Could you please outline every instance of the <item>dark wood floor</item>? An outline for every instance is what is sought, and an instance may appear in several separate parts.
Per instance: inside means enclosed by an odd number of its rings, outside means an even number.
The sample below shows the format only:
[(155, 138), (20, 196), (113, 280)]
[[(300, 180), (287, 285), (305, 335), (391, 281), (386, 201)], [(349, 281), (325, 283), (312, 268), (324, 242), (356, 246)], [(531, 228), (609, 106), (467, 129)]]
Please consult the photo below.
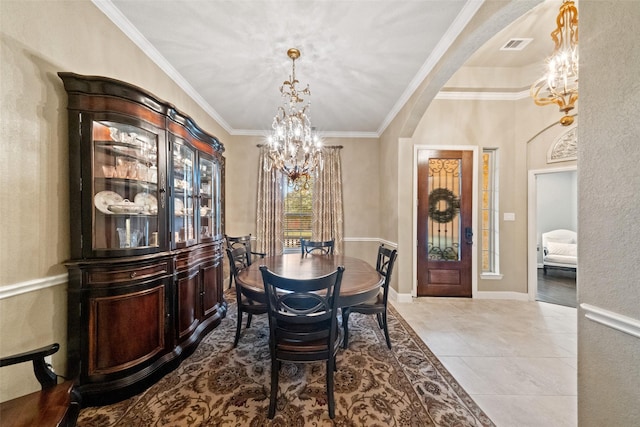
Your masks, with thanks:
[(537, 295), (535, 300), (572, 307), (577, 307), (576, 286), (576, 272), (556, 269), (548, 269), (547, 274), (543, 275), (543, 270), (541, 267), (538, 271)]

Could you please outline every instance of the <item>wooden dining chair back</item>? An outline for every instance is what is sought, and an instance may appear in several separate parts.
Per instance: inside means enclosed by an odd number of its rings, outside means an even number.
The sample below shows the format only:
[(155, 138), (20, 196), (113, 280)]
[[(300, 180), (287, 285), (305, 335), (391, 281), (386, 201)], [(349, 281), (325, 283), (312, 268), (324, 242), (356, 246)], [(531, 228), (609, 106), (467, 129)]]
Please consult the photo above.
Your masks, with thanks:
[(58, 343), (54, 343), (47, 346), (22, 353), (0, 358), (0, 367), (30, 362), (33, 366), (33, 374), (40, 384), (42, 390), (0, 403), (0, 424), (4, 426), (21, 427), (66, 427), (75, 426), (81, 404), (81, 399), (74, 387), (74, 380), (67, 380), (58, 384), (58, 377), (46, 362), (45, 358), (57, 352), (60, 347)]
[(309, 254), (316, 255), (332, 255), (334, 252), (334, 248), (335, 244), (334, 240), (322, 241), (314, 241), (306, 239), (301, 239), (301, 250), (303, 257)]
[(239, 341), (241, 333), (243, 313), (247, 313), (247, 321), (246, 328), (250, 327), (253, 315), (265, 314), (268, 311), (264, 297), (260, 301), (260, 296), (252, 292), (238, 283), (237, 276), (240, 272), (248, 267), (248, 261), (247, 250), (244, 245), (239, 245), (234, 249), (226, 248), (232, 277), (235, 281), (235, 286), (237, 306), (237, 319), (236, 332), (233, 346), (236, 347)]
[[(243, 245), (246, 249), (246, 266), (251, 265), (254, 260), (258, 258), (264, 258), (266, 254), (261, 252), (253, 251), (252, 247), (251, 238), (252, 235), (250, 234), (243, 236), (232, 237), (225, 234), (226, 247), (233, 250)], [(229, 289), (231, 288), (234, 277), (230, 269)]]
[(298, 279), (282, 277), (272, 272), (265, 266), (260, 266), (267, 299), (270, 335), (269, 343), (271, 358), (271, 390), (268, 418), (274, 418), (278, 391), (279, 369), (281, 362), (303, 362), (326, 361), (326, 385), (329, 416), (333, 419), (335, 415), (335, 408), (333, 388), (333, 379), (336, 368), (336, 354), (341, 344), (341, 333), (337, 322), (338, 302), (344, 266), (340, 266), (332, 273), (324, 276), (308, 279)]
[(349, 337), (348, 324), (349, 315), (353, 312), (364, 314), (375, 314), (380, 328), (384, 331), (387, 346), (390, 350), (392, 348), (388, 329), (387, 314), (388, 297), (390, 282), (394, 266), (397, 256), (397, 250), (384, 247), (384, 245), (380, 245), (377, 255), (376, 269), (383, 278), (380, 290), (375, 298), (358, 305), (342, 308), (342, 323), (344, 334), (343, 347), (348, 349), (348, 341)]

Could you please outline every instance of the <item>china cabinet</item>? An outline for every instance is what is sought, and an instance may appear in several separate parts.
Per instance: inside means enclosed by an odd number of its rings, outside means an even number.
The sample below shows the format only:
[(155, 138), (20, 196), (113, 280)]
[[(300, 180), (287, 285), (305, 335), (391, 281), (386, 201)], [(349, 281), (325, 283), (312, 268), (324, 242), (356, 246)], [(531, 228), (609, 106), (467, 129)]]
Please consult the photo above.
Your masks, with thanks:
[(141, 88), (109, 78), (60, 72), (68, 98), (69, 142), (71, 259), (66, 263), (69, 271), (68, 304), (68, 375), (76, 378), (83, 405), (99, 405), (118, 401), (140, 392), (179, 365), (182, 359), (193, 352), (203, 337), (221, 322), (226, 313), (222, 273), (223, 248), (224, 170), (223, 146), (218, 139), (199, 128), (190, 117)]

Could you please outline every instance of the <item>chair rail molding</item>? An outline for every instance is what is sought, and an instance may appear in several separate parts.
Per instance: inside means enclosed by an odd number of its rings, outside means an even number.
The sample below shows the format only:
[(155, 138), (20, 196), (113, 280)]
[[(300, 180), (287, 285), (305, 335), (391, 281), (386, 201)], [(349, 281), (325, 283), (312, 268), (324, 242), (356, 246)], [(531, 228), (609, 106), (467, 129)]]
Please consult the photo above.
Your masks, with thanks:
[(590, 320), (603, 325), (638, 338), (640, 338), (640, 320), (629, 317), (618, 313), (585, 303), (580, 304), (580, 308), (585, 311), (585, 317)]
[(68, 282), (68, 273), (58, 275), (35, 279), (5, 286), (0, 287), (0, 300), (27, 293), (65, 284), (66, 285)]
[[(40, 278), (3, 286), (0, 286), (0, 300), (39, 290), (61, 285), (66, 285), (68, 282), (68, 273)], [(349, 238), (345, 238), (344, 241), (355, 242), (365, 242), (369, 241), (382, 243), (397, 249), (397, 243), (392, 242), (379, 238), (357, 237), (351, 237)]]
[(381, 238), (371, 237), (344, 237), (343, 241), (346, 242), (374, 242), (382, 244), (384, 244), (393, 248), (397, 249), (398, 246), (397, 243), (392, 242)]

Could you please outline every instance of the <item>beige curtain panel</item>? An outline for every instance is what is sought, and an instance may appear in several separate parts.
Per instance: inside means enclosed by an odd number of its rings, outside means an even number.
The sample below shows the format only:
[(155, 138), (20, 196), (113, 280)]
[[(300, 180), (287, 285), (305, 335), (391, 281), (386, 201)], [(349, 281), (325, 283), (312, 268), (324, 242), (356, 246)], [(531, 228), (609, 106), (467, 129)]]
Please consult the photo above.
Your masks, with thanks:
[(334, 254), (343, 254), (343, 224), (344, 220), (341, 166), (340, 146), (334, 147), (324, 147), (322, 150), (323, 168), (318, 171), (318, 175), (314, 185), (313, 200), (312, 239), (323, 241), (335, 239)]
[(260, 156), (258, 170), (257, 215), (256, 232), (257, 250), (268, 255), (275, 255), (282, 254), (284, 245), (283, 238), (283, 223), (284, 209), (283, 186), (286, 182), (286, 178), (279, 171), (268, 169), (268, 149), (265, 145), (260, 148)]

